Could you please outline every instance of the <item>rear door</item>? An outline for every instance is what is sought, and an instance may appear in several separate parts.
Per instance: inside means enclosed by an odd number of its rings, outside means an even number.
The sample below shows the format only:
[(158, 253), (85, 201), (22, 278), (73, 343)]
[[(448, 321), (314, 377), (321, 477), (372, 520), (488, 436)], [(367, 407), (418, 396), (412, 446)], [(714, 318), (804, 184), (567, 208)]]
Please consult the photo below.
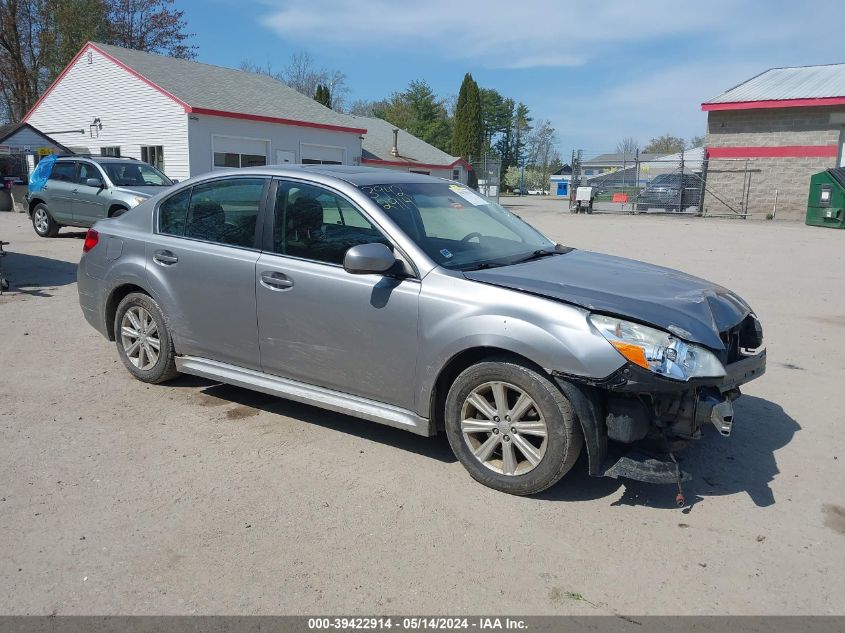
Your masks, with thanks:
[(105, 179), (99, 168), (95, 164), (80, 160), (77, 174), (77, 187), (72, 204), (73, 216), (75, 221), (80, 224), (91, 225), (99, 219), (106, 217), (109, 192), (103, 187), (94, 187), (87, 185), (87, 179), (96, 178), (105, 186)]
[(47, 191), (48, 207), (49, 211), (54, 220), (60, 223), (73, 222), (73, 200), (74, 192), (77, 188), (77, 171), (78, 165), (76, 161), (57, 161), (53, 166), (50, 177), (43, 189)]
[(255, 293), (255, 265), (259, 256), (257, 227), (269, 179), (258, 177), (228, 177), (203, 182), (175, 193), (160, 203), (156, 215), (156, 231), (150, 238), (146, 246), (147, 275), (169, 319), (180, 354), (215, 360), (250, 369), (260, 369)]

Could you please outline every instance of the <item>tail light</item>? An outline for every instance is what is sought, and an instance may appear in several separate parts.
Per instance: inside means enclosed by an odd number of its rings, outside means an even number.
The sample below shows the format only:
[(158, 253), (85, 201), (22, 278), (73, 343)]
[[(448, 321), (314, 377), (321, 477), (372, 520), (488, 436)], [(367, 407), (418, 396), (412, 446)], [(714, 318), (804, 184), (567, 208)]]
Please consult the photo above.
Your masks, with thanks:
[(98, 244), (99, 240), (99, 234), (96, 230), (92, 229), (88, 229), (84, 242), (83, 247), (83, 253), (87, 253), (91, 250)]

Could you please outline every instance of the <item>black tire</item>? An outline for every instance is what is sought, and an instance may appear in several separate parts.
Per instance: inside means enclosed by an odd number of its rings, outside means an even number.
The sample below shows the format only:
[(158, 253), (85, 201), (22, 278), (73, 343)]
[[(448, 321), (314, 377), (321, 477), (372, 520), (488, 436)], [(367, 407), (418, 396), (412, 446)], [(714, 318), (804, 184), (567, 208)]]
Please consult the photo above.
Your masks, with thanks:
[(51, 238), (56, 236), (59, 231), (60, 225), (54, 221), (50, 214), (46, 204), (42, 203), (38, 203), (33, 209), (31, 213), (31, 220), (36, 234), (44, 238)]
[[(133, 376), (143, 382), (158, 384), (174, 378), (179, 375), (175, 363), (176, 356), (166, 318), (157, 303), (148, 295), (141, 293), (130, 293), (119, 304), (115, 315), (114, 328), (117, 350), (122, 362)], [(157, 361), (151, 367), (141, 367), (136, 365), (134, 361), (130, 359), (124, 346), (124, 338), (121, 325), (127, 312), (134, 308), (141, 308), (147, 312), (155, 323), (159, 344), (159, 352)]]
[[(475, 480), (491, 488), (514, 495), (528, 495), (535, 494), (555, 484), (573, 467), (580, 453), (583, 442), (582, 432), (573, 408), (569, 401), (552, 381), (537, 370), (509, 357), (492, 357), (467, 368), (455, 380), (446, 399), (445, 423), (448, 440), (455, 455)], [(507, 475), (492, 469), (476, 458), (462, 431), (461, 424), (462, 410), (465, 402), (475, 389), (495, 380), (515, 386), (533, 400), (546, 425), (545, 451), (536, 466), (522, 474)], [(509, 439), (503, 434), (502, 441)]]

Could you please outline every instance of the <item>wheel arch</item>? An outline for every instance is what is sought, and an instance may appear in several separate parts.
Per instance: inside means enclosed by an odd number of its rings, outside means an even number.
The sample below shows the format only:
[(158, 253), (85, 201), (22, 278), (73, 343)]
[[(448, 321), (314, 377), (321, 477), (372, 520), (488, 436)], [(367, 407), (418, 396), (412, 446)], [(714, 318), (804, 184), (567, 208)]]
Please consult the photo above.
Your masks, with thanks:
[(36, 197), (32, 198), (28, 201), (28, 213), (30, 217), (35, 207), (39, 204), (46, 204), (43, 198)]
[(119, 210), (128, 211), (129, 209), (127, 205), (120, 203), (113, 203), (109, 208), (107, 213), (107, 217), (112, 218), (115, 212)]
[(114, 341), (116, 336), (114, 324), (117, 308), (122, 300), (128, 295), (134, 292), (141, 293), (153, 298), (153, 295), (146, 289), (134, 283), (124, 283), (112, 289), (105, 303), (105, 324), (108, 340)]
[(429, 396), (429, 413), (433, 428), (437, 431), (444, 430), (445, 426), (444, 412), (446, 399), (449, 390), (456, 377), (466, 369), (473, 365), (493, 357), (507, 358), (528, 366), (551, 380), (554, 380), (540, 365), (523, 355), (501, 347), (491, 345), (470, 347), (455, 354), (447, 360), (438, 373)]

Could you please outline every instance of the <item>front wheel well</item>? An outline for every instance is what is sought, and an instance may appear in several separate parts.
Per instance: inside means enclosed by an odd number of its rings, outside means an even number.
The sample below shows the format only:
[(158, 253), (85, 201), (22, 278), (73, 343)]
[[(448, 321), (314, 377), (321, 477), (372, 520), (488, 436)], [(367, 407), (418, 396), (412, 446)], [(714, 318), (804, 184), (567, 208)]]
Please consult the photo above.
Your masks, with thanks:
[(471, 366), (486, 359), (493, 357), (500, 359), (505, 358), (530, 367), (544, 375), (548, 375), (546, 371), (529, 359), (519, 354), (500, 348), (492, 347), (475, 347), (460, 352), (451, 358), (441, 370), (436, 380), (431, 394), (430, 415), (434, 428), (438, 431), (445, 430), (445, 405), (447, 396), (452, 384), (459, 374)]
[(147, 291), (139, 286), (132, 284), (124, 284), (114, 289), (106, 302), (105, 313), (105, 323), (109, 340), (114, 342), (116, 334), (114, 328), (114, 322), (118, 305), (130, 293), (136, 292), (149, 295)]

